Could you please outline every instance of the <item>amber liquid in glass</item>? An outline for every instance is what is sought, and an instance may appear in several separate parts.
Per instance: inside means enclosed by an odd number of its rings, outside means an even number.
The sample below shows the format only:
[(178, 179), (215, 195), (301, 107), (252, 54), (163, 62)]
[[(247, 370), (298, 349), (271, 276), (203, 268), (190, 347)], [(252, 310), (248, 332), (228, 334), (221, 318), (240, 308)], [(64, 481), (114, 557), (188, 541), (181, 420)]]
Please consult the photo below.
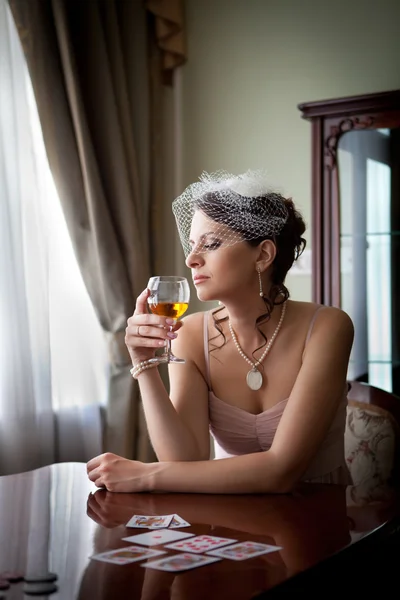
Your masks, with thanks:
[(150, 311), (154, 314), (171, 318), (176, 319), (180, 317), (185, 313), (188, 308), (188, 303), (182, 303), (174, 302), (176, 303), (168, 302), (163, 302), (155, 303), (149, 302), (148, 304)]

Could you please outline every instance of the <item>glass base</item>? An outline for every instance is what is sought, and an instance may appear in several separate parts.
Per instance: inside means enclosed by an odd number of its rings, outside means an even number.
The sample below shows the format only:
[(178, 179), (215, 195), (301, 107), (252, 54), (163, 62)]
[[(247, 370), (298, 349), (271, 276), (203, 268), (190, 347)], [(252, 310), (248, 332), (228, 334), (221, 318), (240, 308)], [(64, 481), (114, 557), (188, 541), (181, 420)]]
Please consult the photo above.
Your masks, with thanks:
[(185, 364), (186, 361), (183, 359), (178, 358), (173, 355), (170, 355), (169, 358), (168, 362), (172, 363)]
[(148, 360), (148, 363), (154, 364), (173, 363), (180, 364), (184, 364), (186, 361), (177, 357), (176, 357), (171, 353), (167, 353), (169, 354), (163, 354), (155, 357)]

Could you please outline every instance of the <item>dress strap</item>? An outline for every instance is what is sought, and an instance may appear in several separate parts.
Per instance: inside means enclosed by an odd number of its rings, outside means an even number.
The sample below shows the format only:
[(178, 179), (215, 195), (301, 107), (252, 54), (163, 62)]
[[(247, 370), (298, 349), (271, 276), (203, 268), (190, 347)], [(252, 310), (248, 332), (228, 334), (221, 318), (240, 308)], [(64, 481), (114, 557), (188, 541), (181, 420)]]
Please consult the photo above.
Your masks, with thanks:
[(204, 352), (206, 368), (206, 379), (209, 389), (211, 391), (210, 370), (209, 358), (208, 337), (208, 329), (209, 311), (205, 311), (203, 317), (204, 315)]
[(311, 320), (307, 334), (305, 342), (305, 346), (306, 346), (311, 336), (311, 335), (316, 318), (321, 309), (327, 308), (323, 305), (320, 305), (315, 311)]

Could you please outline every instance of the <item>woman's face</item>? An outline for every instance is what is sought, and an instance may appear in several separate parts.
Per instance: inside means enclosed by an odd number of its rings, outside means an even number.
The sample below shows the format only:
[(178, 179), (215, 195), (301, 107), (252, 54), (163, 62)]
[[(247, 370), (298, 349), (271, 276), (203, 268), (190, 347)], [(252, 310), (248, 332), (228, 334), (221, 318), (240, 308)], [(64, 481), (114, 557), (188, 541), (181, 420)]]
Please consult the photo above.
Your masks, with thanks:
[(232, 236), (238, 237), (231, 229), (210, 219), (202, 211), (197, 211), (193, 218), (190, 235), (190, 243), (192, 250), (186, 260), (186, 264), (191, 270), (198, 297), (202, 301), (220, 300), (224, 303), (234, 297), (238, 298), (247, 296), (252, 289), (258, 289), (258, 280), (256, 270), (256, 262), (259, 248), (250, 246), (245, 240), (232, 242)]

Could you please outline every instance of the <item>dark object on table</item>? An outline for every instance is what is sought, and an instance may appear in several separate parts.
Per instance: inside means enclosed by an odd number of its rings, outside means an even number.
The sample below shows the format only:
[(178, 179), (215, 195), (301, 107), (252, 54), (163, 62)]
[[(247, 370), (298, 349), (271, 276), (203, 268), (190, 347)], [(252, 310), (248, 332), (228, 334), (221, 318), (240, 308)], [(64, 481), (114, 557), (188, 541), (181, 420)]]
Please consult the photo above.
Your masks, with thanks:
[(25, 584), (23, 590), (25, 594), (32, 595), (48, 595), (58, 591), (58, 587), (54, 583), (50, 582), (44, 582), (42, 583), (33, 583)]

